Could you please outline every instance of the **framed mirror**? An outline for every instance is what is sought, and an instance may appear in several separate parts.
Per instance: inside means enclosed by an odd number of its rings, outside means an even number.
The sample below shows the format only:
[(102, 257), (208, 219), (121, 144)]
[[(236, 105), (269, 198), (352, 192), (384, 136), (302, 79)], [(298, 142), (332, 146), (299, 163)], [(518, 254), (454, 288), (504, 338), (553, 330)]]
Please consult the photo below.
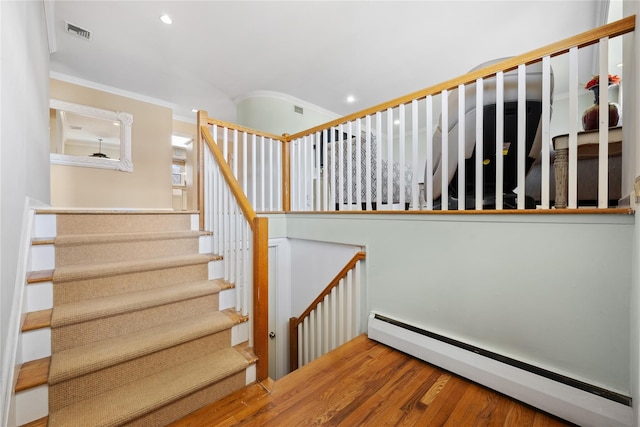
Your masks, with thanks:
[(111, 111), (63, 101), (50, 99), (50, 158), (52, 164), (77, 166), (110, 169), (129, 172), (133, 172), (133, 167), (131, 155), (131, 130), (133, 117), (131, 113)]

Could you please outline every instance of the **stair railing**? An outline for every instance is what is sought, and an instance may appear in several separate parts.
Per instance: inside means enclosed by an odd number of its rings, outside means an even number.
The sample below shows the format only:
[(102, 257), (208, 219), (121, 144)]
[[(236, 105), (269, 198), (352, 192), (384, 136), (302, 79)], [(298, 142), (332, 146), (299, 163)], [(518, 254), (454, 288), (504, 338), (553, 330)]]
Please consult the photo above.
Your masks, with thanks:
[[(528, 92), (526, 75), (532, 66), (541, 68), (542, 90), (541, 137), (541, 175), (536, 203), (541, 208), (551, 208), (550, 158), (552, 139), (550, 125), (554, 82), (552, 78), (552, 59), (568, 70), (566, 81), (555, 76), (555, 87), (568, 91), (568, 111), (553, 110), (553, 115), (568, 123), (562, 133), (568, 134), (568, 208), (577, 208), (577, 150), (578, 118), (583, 111), (578, 111), (578, 97), (589, 92), (585, 89), (577, 90), (593, 77), (579, 68), (580, 55), (596, 56), (585, 48), (595, 44), (600, 61), (597, 69), (600, 81), (606, 81), (609, 71), (607, 62), (610, 40), (635, 30), (635, 15), (620, 20), (515, 57), (503, 60), (452, 79), (287, 137), (290, 145), (291, 211), (373, 210), (420, 209), (426, 210), (483, 209), (483, 181), (488, 179), (487, 165), (496, 166), (488, 184), (495, 186), (495, 209), (513, 208), (528, 209), (525, 190), (526, 164), (534, 160), (526, 157), (525, 133)], [(598, 145), (598, 208), (608, 207), (608, 123), (600, 119)], [(518, 135), (508, 142), (503, 134), (506, 78), (512, 78), (517, 75), (517, 109)], [(483, 100), (490, 90), (496, 101), (495, 148), (491, 153), (483, 153)], [(504, 158), (517, 147), (516, 189), (504, 188)], [(454, 123), (452, 118), (474, 113), (464, 107), (475, 107), (475, 129), (465, 129), (465, 119)], [(466, 174), (473, 178), (474, 194), (465, 204), (465, 197), (457, 197), (452, 193), (465, 194)], [(471, 150), (465, 139), (470, 133), (475, 137), (475, 162), (470, 162)], [(623, 178), (623, 189), (633, 188), (634, 171), (630, 171)], [(598, 103), (601, 113), (608, 110), (607, 91), (603, 91)], [(455, 170), (458, 178), (458, 185), (449, 187), (448, 175), (452, 175)], [(440, 126), (444, 130), (439, 142), (434, 139), (434, 133)], [(507, 206), (506, 197), (515, 198), (518, 206)], [(476, 99), (465, 99), (465, 93), (474, 91)], [(450, 194), (456, 201), (457, 206), (449, 207)], [(565, 191), (557, 181), (555, 192)], [(635, 111), (625, 111), (626, 116), (637, 116)], [(440, 171), (435, 165), (442, 158)], [(556, 200), (557, 207), (565, 206)]]
[(309, 306), (299, 317), (291, 317), (289, 323), (290, 365), (290, 372), (295, 370), (354, 338), (362, 332), (361, 317), (362, 291), (361, 286), (361, 263), (366, 257), (365, 252), (358, 252), (353, 257)]
[(225, 281), (235, 284), (235, 310), (250, 318), (249, 342), (258, 358), (256, 376), (259, 381), (268, 378), (268, 219), (258, 217), (252, 206), (235, 177), (232, 169), (227, 162), (228, 158), (215, 141), (211, 133), (206, 112), (200, 111), (198, 115), (199, 135), (198, 142), (199, 158), (198, 171), (200, 195), (200, 228), (213, 233), (213, 252), (223, 257)]

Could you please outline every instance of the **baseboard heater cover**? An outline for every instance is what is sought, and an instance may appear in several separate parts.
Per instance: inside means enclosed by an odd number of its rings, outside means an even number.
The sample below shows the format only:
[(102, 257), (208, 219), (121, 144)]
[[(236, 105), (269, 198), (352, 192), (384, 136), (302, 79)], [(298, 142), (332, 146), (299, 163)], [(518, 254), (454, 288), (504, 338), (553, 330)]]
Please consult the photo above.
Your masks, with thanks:
[[(433, 333), (387, 316), (372, 312), (369, 317), (368, 328), (368, 337), (502, 393), (571, 422), (584, 426), (633, 426), (633, 412), (630, 398), (542, 369)], [(585, 386), (594, 390), (584, 390)], [(533, 367), (532, 372), (526, 367)]]

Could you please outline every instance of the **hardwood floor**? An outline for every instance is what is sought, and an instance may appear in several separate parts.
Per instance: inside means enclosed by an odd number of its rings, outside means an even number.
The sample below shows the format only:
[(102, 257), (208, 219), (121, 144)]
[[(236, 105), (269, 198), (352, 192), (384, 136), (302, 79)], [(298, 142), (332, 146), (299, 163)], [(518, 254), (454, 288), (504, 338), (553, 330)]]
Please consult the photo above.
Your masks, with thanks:
[(175, 427), (222, 426), (418, 426), (515, 426), (521, 427), (564, 426), (571, 425), (532, 408), (512, 399), (371, 340), (362, 335), (343, 346), (275, 382), (264, 385), (254, 384), (171, 425)]

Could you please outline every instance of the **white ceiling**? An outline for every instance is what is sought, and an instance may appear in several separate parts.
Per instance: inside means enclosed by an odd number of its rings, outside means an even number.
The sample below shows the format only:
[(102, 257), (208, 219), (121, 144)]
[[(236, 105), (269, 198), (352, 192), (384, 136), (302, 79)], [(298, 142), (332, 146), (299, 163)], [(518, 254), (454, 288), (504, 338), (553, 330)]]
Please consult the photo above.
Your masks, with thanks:
[[(462, 74), (477, 65), (491, 59), (519, 54), (590, 29), (601, 23), (604, 2), (580, 0), (564, 1), (288, 1), (67, 1), (55, 0), (56, 51), (51, 55), (51, 69), (54, 73), (113, 87), (171, 103), (177, 116), (194, 117), (193, 108), (207, 110), (211, 117), (235, 120), (235, 100), (260, 89), (285, 93), (342, 115), (357, 111)], [(92, 41), (86, 41), (64, 32), (65, 21), (92, 31)], [(173, 25), (162, 24), (159, 18), (164, 12), (173, 18)], [(351, 93), (357, 101), (349, 105), (344, 99)]]

